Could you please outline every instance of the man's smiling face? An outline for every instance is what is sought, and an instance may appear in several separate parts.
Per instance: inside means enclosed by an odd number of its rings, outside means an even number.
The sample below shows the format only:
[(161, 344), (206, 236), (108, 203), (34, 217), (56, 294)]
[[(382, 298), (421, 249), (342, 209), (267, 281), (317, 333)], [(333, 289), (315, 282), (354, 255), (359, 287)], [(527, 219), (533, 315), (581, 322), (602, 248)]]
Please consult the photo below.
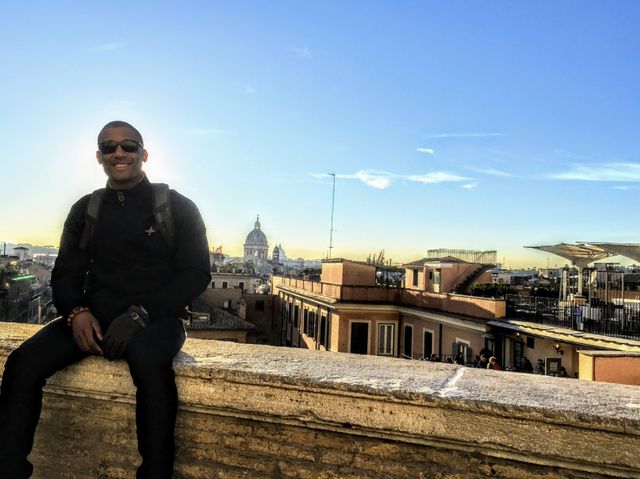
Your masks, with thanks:
[(102, 166), (112, 188), (117, 189), (127, 189), (137, 184), (142, 176), (142, 164), (147, 161), (148, 152), (143, 148), (141, 139), (136, 132), (126, 127), (112, 127), (103, 131), (99, 139), (99, 149), (96, 153), (96, 158)]

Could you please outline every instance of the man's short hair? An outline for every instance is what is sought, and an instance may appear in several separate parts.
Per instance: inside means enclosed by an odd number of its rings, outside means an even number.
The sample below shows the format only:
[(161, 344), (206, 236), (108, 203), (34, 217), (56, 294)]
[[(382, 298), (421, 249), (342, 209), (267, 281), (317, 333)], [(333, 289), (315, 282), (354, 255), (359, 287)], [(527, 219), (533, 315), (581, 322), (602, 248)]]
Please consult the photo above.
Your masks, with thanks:
[(144, 146), (143, 139), (139, 131), (133, 126), (127, 122), (123, 121), (116, 120), (108, 123), (102, 128), (98, 136), (98, 145), (102, 141), (105, 131), (111, 128), (128, 128), (132, 132), (134, 137), (133, 139), (139, 141), (140, 145)]

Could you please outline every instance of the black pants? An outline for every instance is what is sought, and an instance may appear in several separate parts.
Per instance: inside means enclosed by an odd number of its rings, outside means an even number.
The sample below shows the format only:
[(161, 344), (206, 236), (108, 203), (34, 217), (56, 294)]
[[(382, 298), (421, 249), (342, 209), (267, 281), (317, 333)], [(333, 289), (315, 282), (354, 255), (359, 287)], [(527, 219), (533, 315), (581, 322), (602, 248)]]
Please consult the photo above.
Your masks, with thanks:
[[(42, 389), (47, 379), (57, 371), (87, 357), (77, 346), (73, 340), (71, 332), (63, 320), (56, 320), (42, 329), (10, 354), (5, 365), (0, 394), (0, 474), (3, 479), (21, 479), (30, 477), (33, 467), (27, 458), (32, 449), (35, 430), (39, 419), (42, 403)], [(126, 358), (133, 381), (136, 387), (136, 416), (138, 447), (142, 460), (136, 478), (172, 478), (175, 451), (174, 438), (177, 407), (177, 392), (172, 362), (185, 340), (184, 328), (178, 319), (155, 321), (135, 335), (127, 349)]]

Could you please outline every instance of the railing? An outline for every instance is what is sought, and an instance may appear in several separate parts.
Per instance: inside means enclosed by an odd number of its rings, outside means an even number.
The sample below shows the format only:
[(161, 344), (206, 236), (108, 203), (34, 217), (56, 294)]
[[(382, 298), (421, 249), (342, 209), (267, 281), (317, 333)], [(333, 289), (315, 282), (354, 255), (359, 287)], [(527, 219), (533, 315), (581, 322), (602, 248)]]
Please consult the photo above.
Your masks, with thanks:
[(493, 250), (485, 251), (459, 249), (435, 249), (427, 251), (426, 259), (436, 259), (451, 256), (458, 259), (472, 263), (495, 264), (497, 260), (497, 251)]
[(640, 302), (619, 300), (605, 301), (595, 298), (586, 303), (582, 301), (564, 301), (552, 298), (532, 297), (526, 297), (515, 295), (507, 295), (507, 317), (544, 324), (549, 324), (580, 331), (614, 337), (640, 340)]

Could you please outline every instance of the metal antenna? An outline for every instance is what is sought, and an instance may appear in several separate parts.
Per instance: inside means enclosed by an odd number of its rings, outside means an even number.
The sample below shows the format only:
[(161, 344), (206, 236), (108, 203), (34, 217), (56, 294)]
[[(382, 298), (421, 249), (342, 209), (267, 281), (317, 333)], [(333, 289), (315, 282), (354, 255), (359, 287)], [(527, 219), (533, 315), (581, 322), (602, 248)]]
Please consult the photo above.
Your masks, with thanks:
[(330, 260), (333, 247), (333, 232), (334, 216), (335, 194), (335, 189), (336, 173), (328, 173), (328, 175), (333, 177), (332, 201), (331, 209), (331, 213), (330, 236), (330, 241), (328, 257)]

